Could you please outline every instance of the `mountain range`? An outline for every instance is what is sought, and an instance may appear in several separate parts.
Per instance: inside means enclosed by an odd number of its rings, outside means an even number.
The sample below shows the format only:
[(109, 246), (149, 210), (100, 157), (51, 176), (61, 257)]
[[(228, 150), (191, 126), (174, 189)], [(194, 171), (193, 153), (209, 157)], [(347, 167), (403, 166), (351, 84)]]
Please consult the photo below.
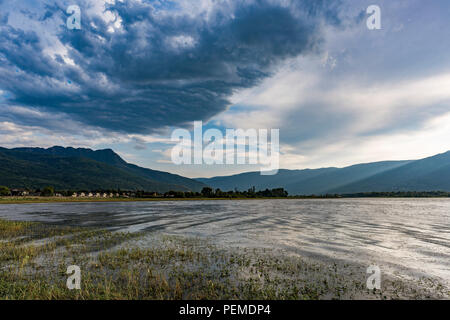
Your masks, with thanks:
[(0, 184), (13, 188), (24, 188), (33, 189), (51, 186), (58, 190), (84, 190), (107, 189), (140, 190), (162, 192), (171, 191), (201, 191), (203, 187), (208, 186), (226, 191), (235, 189), (243, 191), (254, 187), (258, 190), (278, 188), (283, 188), (293, 195), (345, 194), (367, 192), (414, 191), (450, 191), (450, 151), (420, 160), (387, 161), (359, 164), (341, 168), (332, 167), (316, 169), (290, 170), (280, 169), (277, 175), (264, 176), (257, 172), (249, 172), (228, 176), (192, 179), (166, 172), (149, 169), (128, 163), (112, 150), (108, 149), (94, 151), (90, 149), (55, 146), (47, 149), (41, 148), (0, 148)]
[(257, 172), (250, 172), (234, 175), (209, 178), (198, 178), (197, 181), (204, 183), (214, 188), (219, 188), (223, 190), (232, 190), (236, 188), (241, 191), (246, 190), (254, 186), (258, 190), (282, 187), (292, 195), (349, 194), (349, 193), (370, 192), (415, 191), (450, 191), (450, 151), (420, 160), (387, 161), (353, 165), (342, 168), (333, 167), (316, 169), (292, 170), (281, 169), (275, 176), (264, 176)]
[(177, 191), (200, 191), (205, 185), (200, 182), (174, 174), (143, 168), (125, 161), (111, 149), (98, 150), (96, 151), (84, 148), (67, 148), (55, 146), (47, 149), (39, 148), (16, 148), (12, 149), (0, 148), (0, 184), (13, 188), (24, 188), (33, 189), (51, 186), (58, 190), (84, 190), (107, 189), (140, 190), (163, 192), (172, 190)]

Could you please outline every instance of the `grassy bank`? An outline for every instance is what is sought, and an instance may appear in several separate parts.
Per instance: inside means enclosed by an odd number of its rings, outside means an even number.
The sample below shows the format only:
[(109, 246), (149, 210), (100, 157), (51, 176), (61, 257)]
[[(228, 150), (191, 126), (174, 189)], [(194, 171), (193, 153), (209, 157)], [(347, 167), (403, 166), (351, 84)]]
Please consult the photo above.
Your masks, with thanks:
[(204, 197), (186, 198), (162, 198), (164, 197), (154, 198), (85, 198), (63, 197), (43, 197), (37, 196), (35, 197), (0, 197), (0, 204), (16, 204), (39, 203), (57, 203), (80, 202), (134, 202), (139, 201), (143, 202), (160, 201), (193, 201), (216, 200), (251, 200), (274, 199), (294, 199), (292, 198), (248, 198), (208, 198)]
[(413, 193), (394, 192), (390, 193), (372, 193), (350, 194), (343, 195), (303, 196), (273, 197), (186, 197), (182, 198), (168, 197), (158, 197), (144, 198), (140, 197), (134, 198), (116, 197), (118, 198), (74, 197), (55, 197), (33, 196), (19, 196), (15, 197), (11, 196), (0, 196), (0, 204), (16, 204), (39, 203), (55, 203), (78, 202), (131, 202), (140, 201), (144, 202), (159, 201), (193, 201), (216, 200), (257, 200), (280, 199), (286, 200), (305, 199), (324, 199), (340, 199), (383, 198), (394, 198), (398, 199), (423, 198), (428, 199), (433, 198), (444, 199), (450, 197), (450, 193), (444, 192), (440, 194), (435, 192)]
[[(405, 298), (441, 298), (449, 295), (439, 284), (425, 278), (426, 289), (394, 279), (383, 278), (383, 290), (369, 291), (365, 286), (365, 270), (355, 273), (355, 269), (347, 265), (327, 264), (314, 262), (297, 257), (285, 255), (266, 249), (232, 249), (220, 248), (204, 240), (163, 235), (133, 234), (90, 229), (56, 226), (37, 223), (8, 221), (0, 220), (0, 298), (5, 299), (349, 299), (353, 298), (376, 299)], [(80, 265), (82, 275), (81, 290), (69, 290), (66, 286), (66, 268), (70, 265)]]

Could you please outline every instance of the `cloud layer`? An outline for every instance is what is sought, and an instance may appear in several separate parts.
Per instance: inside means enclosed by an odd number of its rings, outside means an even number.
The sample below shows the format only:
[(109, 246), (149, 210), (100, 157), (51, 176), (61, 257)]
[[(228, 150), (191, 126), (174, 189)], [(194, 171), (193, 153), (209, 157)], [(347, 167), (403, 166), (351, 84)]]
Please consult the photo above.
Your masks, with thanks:
[(212, 176), (260, 169), (252, 166), (174, 166), (170, 161), (170, 131), (173, 127), (188, 126), (195, 120), (203, 120), (206, 128), (280, 128), (281, 166), (287, 168), (338, 166), (381, 160), (420, 158), (448, 150), (450, 106), (450, 41), (450, 3), (446, 0), (376, 0), (381, 9), (381, 30), (368, 30), (366, 26), (366, 8), (374, 2), (370, 0), (214, 0), (140, 1), (86, 0), (77, 2), (81, 9), (81, 30), (67, 30), (65, 9), (74, 1), (53, 0), (33, 1), (0, 1), (0, 138), (3, 146), (49, 146), (55, 144), (116, 149), (130, 161), (145, 166), (189, 176)]
[(229, 107), (229, 97), (238, 89), (253, 87), (272, 74), (275, 68), (284, 60), (318, 51), (322, 38), (321, 27), (324, 23), (339, 24), (336, 1), (326, 0), (292, 1), (227, 1), (205, 2), (202, 10), (195, 12), (186, 10), (183, 2), (136, 1), (132, 0), (98, 6), (98, 1), (86, 1), (81, 4), (81, 30), (70, 30), (65, 27), (67, 2), (61, 1), (43, 2), (35, 8), (10, 6), (4, 2), (0, 30), (0, 89), (4, 91), (4, 106), (19, 106), (3, 114), (4, 120), (26, 125), (52, 127), (56, 123), (35, 116), (37, 112), (61, 115), (81, 124), (116, 132), (131, 133), (152, 133), (168, 126), (183, 126), (195, 120), (207, 120)]

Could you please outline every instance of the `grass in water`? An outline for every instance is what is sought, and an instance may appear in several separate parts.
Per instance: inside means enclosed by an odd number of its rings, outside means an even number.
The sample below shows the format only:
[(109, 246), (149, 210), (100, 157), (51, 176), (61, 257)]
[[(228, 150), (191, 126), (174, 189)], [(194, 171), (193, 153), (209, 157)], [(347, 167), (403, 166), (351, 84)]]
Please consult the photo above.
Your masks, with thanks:
[[(281, 255), (271, 250), (259, 249), (232, 249), (220, 248), (204, 240), (174, 236), (116, 232), (86, 228), (75, 228), (37, 223), (0, 220), (0, 298), (5, 299), (349, 299), (354, 298), (375, 299), (398, 298), (445, 298), (449, 295), (440, 284), (428, 279), (421, 279), (427, 282), (427, 290), (398, 280), (383, 278), (383, 290), (371, 291), (366, 289), (364, 271), (357, 277), (348, 266), (329, 265), (305, 260), (296, 256)], [(78, 265), (81, 269), (81, 290), (69, 290), (66, 286), (67, 275), (66, 270), (69, 265)]]

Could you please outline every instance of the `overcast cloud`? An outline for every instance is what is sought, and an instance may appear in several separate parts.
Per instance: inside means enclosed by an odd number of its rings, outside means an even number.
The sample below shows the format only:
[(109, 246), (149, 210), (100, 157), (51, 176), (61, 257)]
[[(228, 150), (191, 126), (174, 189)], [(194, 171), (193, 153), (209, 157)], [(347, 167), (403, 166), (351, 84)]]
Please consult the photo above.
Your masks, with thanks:
[[(47, 146), (54, 144), (114, 148), (129, 160), (141, 165), (191, 176), (211, 176), (256, 169), (250, 166), (173, 166), (170, 162), (170, 128), (190, 126), (194, 120), (202, 120), (220, 128), (280, 128), (281, 166), (287, 168), (331, 166), (389, 159), (409, 159), (427, 156), (450, 149), (450, 89), (450, 3), (444, 0), (352, 1), (313, 0), (307, 1), (270, 0), (258, 1), (92, 1), (76, 1), (81, 8), (82, 30), (67, 30), (65, 11), (72, 1), (0, 1), (0, 137), (2, 146), (36, 145)], [(365, 8), (376, 3), (382, 8), (382, 30), (367, 30)]]
[[(267, 0), (243, 1), (213, 1), (201, 13), (184, 12), (178, 2), (142, 1), (129, 1), (105, 4), (104, 11), (96, 11), (91, 0), (81, 3), (81, 30), (68, 30), (65, 24), (68, 1), (45, 1), (37, 7), (21, 5), (20, 9), (10, 2), (5, 3), (0, 36), (1, 48), (0, 88), (7, 93), (7, 103), (50, 113), (62, 113), (79, 122), (107, 130), (128, 133), (152, 133), (165, 126), (182, 126), (195, 120), (207, 120), (229, 107), (229, 98), (235, 90), (252, 87), (271, 74), (276, 66), (285, 59), (313, 52), (319, 47), (322, 39), (321, 28), (322, 23), (340, 24), (333, 1), (271, 1)], [(12, 121), (30, 125), (42, 124), (42, 119), (16, 113), (10, 108), (6, 116)], [(41, 22), (39, 29), (29, 28), (37, 21)]]

